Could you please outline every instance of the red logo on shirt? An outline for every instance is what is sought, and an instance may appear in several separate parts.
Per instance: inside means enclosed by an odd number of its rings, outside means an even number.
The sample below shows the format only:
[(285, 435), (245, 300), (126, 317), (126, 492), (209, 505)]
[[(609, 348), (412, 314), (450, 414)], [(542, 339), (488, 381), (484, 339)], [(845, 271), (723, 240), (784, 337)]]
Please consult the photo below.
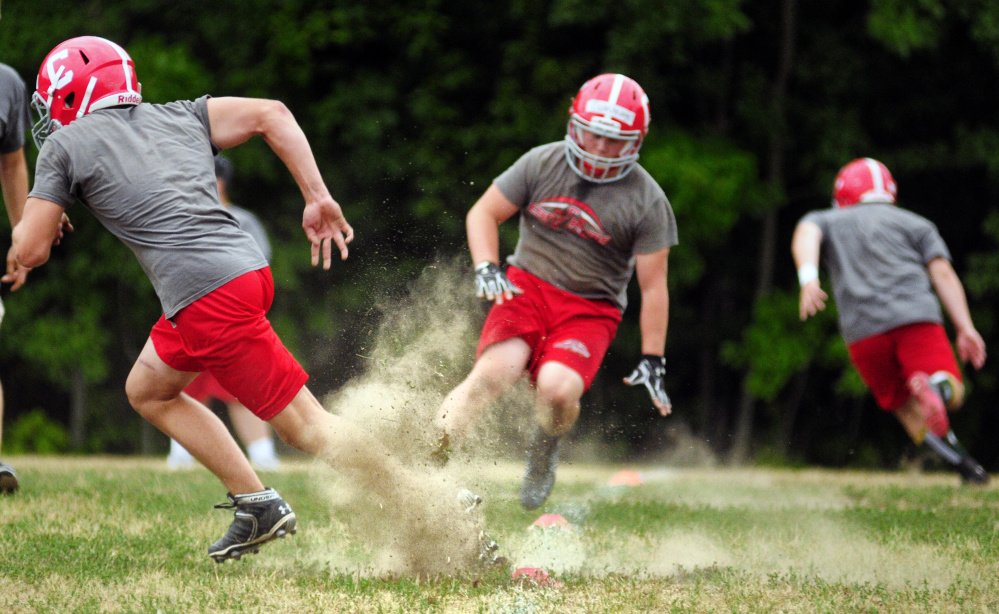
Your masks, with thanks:
[(547, 227), (555, 229), (564, 229), (574, 233), (581, 237), (592, 240), (601, 245), (607, 244), (612, 238), (604, 230), (597, 215), (585, 204), (577, 200), (567, 197), (557, 197), (544, 201), (530, 204), (526, 209), (529, 213)]

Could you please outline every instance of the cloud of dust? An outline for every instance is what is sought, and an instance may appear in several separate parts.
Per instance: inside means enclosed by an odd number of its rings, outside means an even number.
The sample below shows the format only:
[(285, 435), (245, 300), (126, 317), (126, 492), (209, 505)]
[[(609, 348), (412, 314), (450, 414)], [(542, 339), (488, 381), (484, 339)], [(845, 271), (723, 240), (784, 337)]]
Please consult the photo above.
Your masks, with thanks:
[[(437, 434), (434, 429), (434, 419), (443, 399), (471, 370), (485, 309), (483, 300), (476, 297), (466, 261), (462, 258), (429, 265), (412, 285), (408, 296), (383, 298), (376, 306), (383, 318), (366, 357), (366, 371), (324, 401), (329, 410), (363, 426), (407, 462), (425, 464)], [(477, 457), (507, 450), (510, 431), (519, 432), (518, 425), (528, 413), (531, 398), (526, 386), (519, 386), (501, 399), (503, 412), (486, 412), (472, 437), (461, 445), (475, 448)]]
[[(405, 476), (386, 491), (386, 476), (379, 466), (383, 461), (365, 450), (343, 451), (330, 464), (348, 474), (338, 490), (332, 488), (327, 492), (352, 535), (376, 547), (374, 573), (433, 575), (460, 571), (475, 562), (481, 520), (461, 509), (455, 497), (461, 487), (451, 470), (443, 471), (430, 465), (429, 454), (437, 437), (433, 421), (444, 396), (465, 377), (473, 364), (478, 334), (484, 315), (481, 300), (475, 297), (467, 265), (463, 261), (440, 262), (428, 267), (412, 285), (408, 296), (383, 299), (377, 306), (382, 315), (382, 323), (367, 355), (367, 371), (324, 400), (325, 407), (371, 435), (390, 451), (394, 472)], [(473, 442), (478, 452), (501, 447), (492, 443), (505, 439), (488, 435), (493, 420), (484, 420)]]

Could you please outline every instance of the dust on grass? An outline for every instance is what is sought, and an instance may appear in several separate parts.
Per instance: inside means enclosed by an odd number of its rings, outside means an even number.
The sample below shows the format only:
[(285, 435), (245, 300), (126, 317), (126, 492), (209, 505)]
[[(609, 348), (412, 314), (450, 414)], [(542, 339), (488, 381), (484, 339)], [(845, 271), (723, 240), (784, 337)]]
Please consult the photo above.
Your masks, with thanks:
[[(857, 504), (842, 492), (845, 485), (890, 486), (906, 480), (911, 486), (914, 477), (888, 473), (859, 473), (827, 471), (787, 471), (758, 469), (667, 470), (650, 466), (641, 471), (645, 483), (639, 487), (607, 488), (606, 483), (616, 469), (589, 465), (561, 467), (559, 477), (561, 484), (575, 491), (589, 483), (589, 494), (570, 501), (556, 499), (551, 507), (579, 520), (570, 528), (531, 528), (507, 541), (515, 566), (540, 566), (560, 574), (602, 577), (624, 574), (642, 577), (682, 577), (696, 570), (726, 569), (761, 581), (769, 577), (793, 577), (839, 583), (872, 583), (894, 589), (921, 587), (943, 590), (974, 574), (974, 565), (954, 554), (952, 547), (934, 547), (899, 534), (889, 541), (878, 539), (869, 528), (838, 516), (843, 509)], [(588, 525), (589, 507), (602, 498), (613, 498), (616, 502), (643, 501), (685, 509), (705, 509), (705, 517), (716, 511), (746, 510), (744, 521), (727, 521), (713, 530), (703, 527), (688, 529), (689, 520), (654, 531), (631, 526), (599, 530)], [(925, 476), (926, 486), (941, 482), (940, 476)], [(975, 545), (961, 544), (953, 546), (964, 550)]]
[[(383, 496), (370, 496), (381, 488), (387, 476), (377, 470), (378, 459), (349, 459), (359, 467), (343, 480), (327, 481), (323, 487), (328, 499), (353, 536), (374, 547), (369, 568), (373, 574), (406, 574), (431, 575), (471, 570), (477, 562), (479, 535), (483, 528), (480, 514), (468, 513), (457, 504), (457, 492), (465, 486), (451, 469), (442, 470), (430, 465), (430, 453), (438, 435), (434, 429), (434, 418), (444, 397), (471, 369), (483, 313), (462, 263), (441, 263), (427, 268), (405, 297), (385, 299), (377, 305), (383, 320), (366, 354), (367, 367), (364, 373), (324, 400), (326, 407), (370, 435), (388, 450), (400, 476), (398, 486)], [(510, 421), (489, 419), (456, 452), (462, 453), (472, 446), (478, 454), (496, 453), (509, 438), (491, 432), (495, 424), (510, 429)], [(369, 451), (359, 451), (362, 458)]]

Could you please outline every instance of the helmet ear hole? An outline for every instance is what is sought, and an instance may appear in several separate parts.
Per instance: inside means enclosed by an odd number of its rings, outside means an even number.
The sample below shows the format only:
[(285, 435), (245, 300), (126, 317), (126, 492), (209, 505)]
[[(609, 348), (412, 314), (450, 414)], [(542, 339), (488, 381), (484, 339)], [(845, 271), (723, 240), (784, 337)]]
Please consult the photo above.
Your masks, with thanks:
[(71, 109), (74, 107), (75, 97), (75, 92), (71, 92), (64, 98), (64, 105), (67, 109)]

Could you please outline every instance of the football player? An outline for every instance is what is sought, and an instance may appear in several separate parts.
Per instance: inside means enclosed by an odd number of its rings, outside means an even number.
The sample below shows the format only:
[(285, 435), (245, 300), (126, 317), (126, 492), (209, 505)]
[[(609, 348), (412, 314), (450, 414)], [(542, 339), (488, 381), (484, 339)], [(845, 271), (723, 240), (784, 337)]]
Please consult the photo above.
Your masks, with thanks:
[(257, 550), (261, 544), (296, 531), (296, 514), (276, 491), (263, 485), (224, 424), (213, 412), (181, 391), (201, 372), (208, 371), (252, 412), (269, 423), (284, 441), (358, 477), (377, 496), (403, 508), (414, 486), (410, 475), (383, 447), (350, 422), (327, 412), (306, 386), (307, 374), (277, 337), (266, 317), (275, 287), (261, 248), (219, 201), (213, 155), (259, 134), (289, 169), (304, 198), (303, 229), (311, 244), (312, 263), (330, 269), (334, 245), (344, 260), (354, 233), (323, 180), (306, 137), (285, 105), (273, 100), (206, 96), (162, 105), (143, 103), (133, 61), (121, 46), (102, 38), (87, 36), (66, 40), (51, 51), (40, 68), (32, 103), (40, 115), (32, 131), (39, 149), (34, 186), (27, 199), (22, 220), (14, 230), (15, 257), (21, 266), (36, 267), (46, 263), (61, 227), (64, 211), (78, 201), (133, 251), (153, 284), (163, 309), (127, 379), (126, 392), (133, 408), (167, 435), (177, 440), (225, 484), (234, 519), (227, 532), (208, 548), (209, 556), (220, 562)]
[[(601, 74), (584, 83), (572, 100), (565, 139), (531, 149), (496, 179), (466, 215), (467, 238), (476, 276), (477, 295), (494, 302), (482, 330), (474, 366), (468, 377), (445, 398), (436, 420), (441, 435), (433, 454), (439, 462), (446, 462), (452, 438), (465, 436), (479, 413), (526, 373), (536, 393), (537, 429), (531, 441), (519, 500), (526, 509), (541, 507), (553, 488), (561, 439), (578, 419), (581, 397), (591, 384), (627, 306), (626, 287), (636, 274), (641, 294), (641, 359), (625, 383), (645, 385), (659, 414), (666, 417), (672, 410), (664, 385), (664, 354), (668, 318), (667, 263), (670, 248), (678, 242), (676, 224), (670, 204), (658, 183), (638, 164), (639, 152), (650, 124), (649, 100), (636, 81), (622, 74)], [(501, 267), (497, 228), (519, 212), (519, 239), (514, 252)]]
[(949, 250), (932, 221), (896, 206), (897, 185), (886, 166), (870, 157), (851, 161), (839, 171), (834, 183), (832, 209), (808, 213), (797, 225), (792, 240), (792, 254), (797, 267), (800, 286), (799, 316), (803, 321), (823, 308), (828, 297), (819, 283), (820, 252), (830, 278), (839, 316), (839, 325), (853, 363), (883, 410), (894, 413), (914, 443), (925, 444), (954, 467), (966, 483), (987, 484), (989, 476), (961, 445), (950, 428), (947, 412), (959, 409), (965, 398), (961, 372), (942, 324), (941, 302), (955, 328), (958, 355), (979, 370), (986, 360), (986, 345), (972, 322), (964, 289), (951, 263)]
[[(0, 184), (7, 213), (12, 227), (20, 221), (26, 196), (28, 192), (28, 172), (24, 149), (25, 137), (30, 121), (25, 83), (12, 68), (0, 63)], [(12, 245), (8, 252), (6, 272), (2, 278), (2, 282), (12, 284), (11, 289), (15, 291), (25, 283), (28, 270), (17, 265), (13, 257), (14, 253)], [(18, 489), (19, 478), (14, 468), (0, 461), (0, 493), (12, 493)], [(0, 441), (2, 441), (3, 393), (0, 387)], [(0, 300), (0, 321), (4, 313), (3, 304)]]

